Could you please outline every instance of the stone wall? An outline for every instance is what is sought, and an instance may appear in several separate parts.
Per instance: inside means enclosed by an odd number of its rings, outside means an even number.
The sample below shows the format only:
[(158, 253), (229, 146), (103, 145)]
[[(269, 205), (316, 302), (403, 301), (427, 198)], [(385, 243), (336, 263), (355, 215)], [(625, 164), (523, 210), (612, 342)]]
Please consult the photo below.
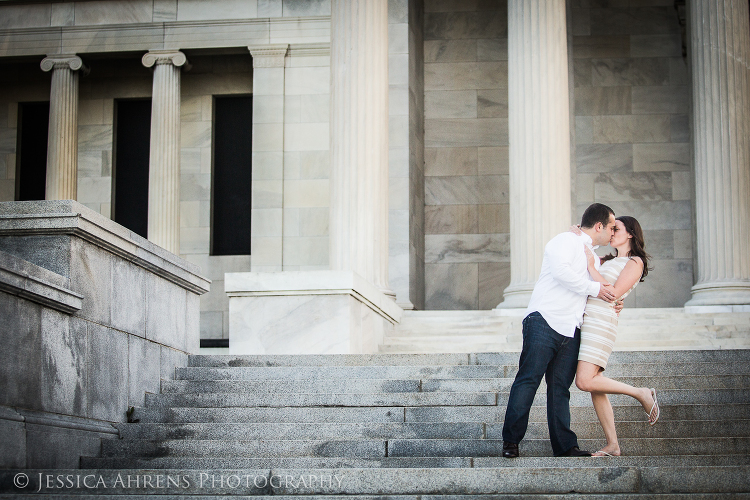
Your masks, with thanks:
[(617, 215), (631, 215), (638, 219), (645, 232), (646, 249), (652, 256), (654, 270), (626, 301), (629, 307), (681, 307), (690, 297), (690, 289), (693, 283), (691, 210), (693, 195), (690, 149), (689, 111), (690, 101), (687, 62), (682, 56), (682, 44), (677, 12), (671, 0), (646, 0), (637, 2), (599, 2), (575, 1), (572, 11), (576, 140), (576, 200), (578, 217), (591, 202), (602, 202), (612, 207)]
[(188, 354), (198, 352), (199, 295), (208, 290), (208, 282), (197, 274), (197, 268), (74, 201), (34, 202), (0, 203), (0, 329), (0, 377), (3, 381), (0, 403), (0, 467), (37, 468), (77, 468), (79, 456), (98, 456), (101, 438), (116, 438), (117, 432), (109, 423), (126, 421), (127, 407), (144, 405), (145, 392), (158, 393), (161, 379), (173, 379), (175, 366), (186, 366)]
[(507, 5), (502, 1), (459, 2), (426, 0), (424, 33), (425, 83), (425, 241), (426, 309), (492, 309), (502, 300), (502, 293), (510, 280), (509, 246), (508, 150)]
[(424, 45), (423, 41), (424, 15), (424, 0), (389, 0), (389, 247), (389, 285), (396, 294), (396, 302), (405, 309), (424, 309), (425, 273), (424, 250)]

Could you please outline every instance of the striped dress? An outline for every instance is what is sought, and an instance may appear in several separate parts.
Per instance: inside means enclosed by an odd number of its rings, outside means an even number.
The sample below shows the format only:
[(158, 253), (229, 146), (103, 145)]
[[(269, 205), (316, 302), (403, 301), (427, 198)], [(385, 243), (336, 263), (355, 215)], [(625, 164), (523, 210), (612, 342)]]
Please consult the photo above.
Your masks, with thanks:
[[(581, 341), (578, 359), (598, 365), (605, 369), (617, 336), (618, 318), (614, 310), (613, 304), (595, 297), (589, 296), (586, 304), (581, 332)], [(600, 274), (609, 282), (614, 284), (625, 266), (631, 258), (628, 257), (617, 257), (602, 264), (599, 270)], [(639, 281), (636, 282), (621, 298), (625, 298), (635, 287)]]

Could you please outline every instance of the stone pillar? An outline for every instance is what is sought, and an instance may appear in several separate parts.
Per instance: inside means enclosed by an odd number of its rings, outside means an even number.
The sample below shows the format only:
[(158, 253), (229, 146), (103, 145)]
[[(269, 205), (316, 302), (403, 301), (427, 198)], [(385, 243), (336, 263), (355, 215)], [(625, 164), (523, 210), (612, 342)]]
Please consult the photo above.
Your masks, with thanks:
[(46, 190), (46, 200), (77, 199), (78, 107), (78, 71), (84, 68), (81, 58), (73, 54), (50, 55), (41, 62), (41, 69), (46, 72), (52, 71), (47, 159)]
[(179, 161), (180, 149), (180, 86), (181, 68), (187, 61), (184, 53), (177, 51), (165, 51), (155, 50), (144, 55), (142, 61), (144, 66), (154, 68), (152, 103), (149, 173), (148, 239), (158, 245), (175, 254), (179, 254), (180, 236), (180, 165)]
[(571, 204), (570, 137), (566, 15), (565, 0), (525, 0), (508, 2), (510, 187), (511, 282), (504, 292), (504, 300), (497, 308), (523, 308), (527, 306), (540, 271), (545, 243), (570, 225)]
[(253, 58), (253, 118), (252, 165), (251, 252), (251, 271), (283, 271), (283, 199), (284, 177), (284, 128), (285, 58), (288, 51), (289, 44), (266, 44), (247, 47)]
[(750, 168), (750, 45), (748, 13), (748, 3), (743, 0), (701, 0), (690, 3), (690, 38), (692, 74), (693, 140), (696, 190), (697, 282), (692, 289), (692, 298), (685, 306), (704, 306), (750, 304)]
[(388, 33), (387, 0), (333, 0), (331, 24), (331, 174), (330, 261), (332, 270), (353, 271), (385, 293), (395, 298), (388, 285)]

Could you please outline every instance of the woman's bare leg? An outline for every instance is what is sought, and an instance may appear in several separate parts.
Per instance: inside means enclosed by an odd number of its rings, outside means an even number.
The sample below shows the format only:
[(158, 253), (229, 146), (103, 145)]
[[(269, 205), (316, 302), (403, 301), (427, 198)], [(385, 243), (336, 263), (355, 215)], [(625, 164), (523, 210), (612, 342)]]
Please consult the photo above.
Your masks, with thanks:
[(600, 423), (604, 431), (607, 445), (601, 450), (615, 456), (620, 456), (621, 453), (617, 437), (613, 410), (606, 393), (592, 392), (591, 395), (593, 405)]
[(592, 393), (615, 394), (622, 394), (630, 396), (639, 401), (647, 414), (650, 412), (654, 402), (649, 388), (636, 388), (627, 384), (610, 379), (601, 375), (602, 371), (600, 366), (584, 361), (579, 361), (576, 374), (576, 385), (580, 390)]

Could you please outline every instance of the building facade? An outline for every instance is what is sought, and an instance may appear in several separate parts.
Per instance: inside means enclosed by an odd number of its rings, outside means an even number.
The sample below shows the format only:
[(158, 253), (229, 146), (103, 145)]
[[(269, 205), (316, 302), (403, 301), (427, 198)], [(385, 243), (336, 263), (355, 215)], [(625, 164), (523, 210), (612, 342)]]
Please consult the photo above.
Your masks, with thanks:
[[(358, 293), (371, 305), (389, 296), (404, 310), (523, 308), (539, 271), (544, 243), (579, 218), (588, 203), (600, 202), (641, 221), (654, 270), (626, 301), (628, 308), (750, 305), (750, 147), (747, 140), (750, 95), (748, 5), (742, 0), (696, 1), (681, 7), (671, 0), (229, 0), (94, 0), (70, 2), (3, 2), (0, 11), (0, 201), (72, 198), (195, 264), (212, 280), (211, 291), (201, 297), (201, 339), (229, 339), (230, 312), (225, 273), (347, 271), (361, 277), (373, 291)], [(275, 284), (254, 294), (289, 295)], [(316, 295), (315, 274), (302, 276)]]

